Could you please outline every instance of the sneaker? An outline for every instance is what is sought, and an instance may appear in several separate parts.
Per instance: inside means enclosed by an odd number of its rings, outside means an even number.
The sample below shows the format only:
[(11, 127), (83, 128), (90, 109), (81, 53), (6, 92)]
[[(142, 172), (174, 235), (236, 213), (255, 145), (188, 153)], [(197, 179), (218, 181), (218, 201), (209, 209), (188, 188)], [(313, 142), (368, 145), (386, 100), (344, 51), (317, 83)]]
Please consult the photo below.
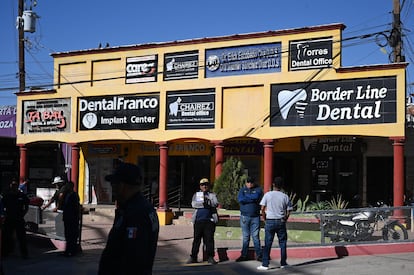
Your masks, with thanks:
[(239, 262), (248, 261), (248, 257), (244, 256), (240, 256), (240, 257), (236, 259), (236, 262)]
[(209, 257), (207, 261), (208, 261), (209, 264), (213, 265), (217, 264), (217, 260), (216, 262), (215, 259), (213, 257)]
[(288, 268), (291, 266), (287, 264), (285, 265), (280, 266), (281, 269)]
[(261, 266), (263, 265), (259, 266), (258, 265), (257, 270), (269, 270), (269, 267), (265, 266)]
[(197, 263), (197, 259), (196, 259), (192, 257), (190, 257), (187, 261), (186, 263), (189, 264), (193, 263)]

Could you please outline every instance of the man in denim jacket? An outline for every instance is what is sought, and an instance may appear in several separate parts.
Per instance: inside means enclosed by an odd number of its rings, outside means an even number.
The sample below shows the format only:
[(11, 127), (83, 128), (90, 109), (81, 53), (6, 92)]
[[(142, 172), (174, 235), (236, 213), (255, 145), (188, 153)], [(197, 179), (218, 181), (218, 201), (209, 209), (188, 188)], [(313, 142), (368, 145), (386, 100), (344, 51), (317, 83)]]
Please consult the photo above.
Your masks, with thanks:
[(245, 186), (240, 189), (238, 195), (238, 201), (240, 205), (240, 224), (242, 231), (243, 240), (242, 245), (241, 256), (235, 261), (239, 262), (248, 260), (248, 250), (250, 241), (250, 237), (252, 237), (253, 243), (255, 248), (256, 258), (258, 261), (262, 261), (262, 252), (260, 242), (260, 211), (261, 207), (259, 203), (263, 195), (263, 192), (261, 188), (255, 184), (253, 177), (248, 177)]

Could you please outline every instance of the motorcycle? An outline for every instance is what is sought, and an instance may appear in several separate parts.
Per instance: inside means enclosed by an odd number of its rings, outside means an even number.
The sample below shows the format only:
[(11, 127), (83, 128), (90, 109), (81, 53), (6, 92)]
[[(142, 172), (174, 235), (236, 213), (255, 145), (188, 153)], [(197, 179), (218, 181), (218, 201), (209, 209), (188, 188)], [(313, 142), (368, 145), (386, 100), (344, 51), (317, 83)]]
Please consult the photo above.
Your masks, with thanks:
[(389, 220), (388, 218), (390, 211), (382, 204), (378, 203), (378, 207), (374, 207), (366, 211), (362, 211), (352, 215), (325, 215), (322, 224), (324, 232), (324, 236), (330, 238), (331, 242), (348, 241), (348, 242), (361, 241), (365, 241), (375, 239), (374, 232), (380, 231), (382, 239), (386, 241), (391, 240), (397, 240), (408, 239), (408, 232), (404, 225), (397, 220)]

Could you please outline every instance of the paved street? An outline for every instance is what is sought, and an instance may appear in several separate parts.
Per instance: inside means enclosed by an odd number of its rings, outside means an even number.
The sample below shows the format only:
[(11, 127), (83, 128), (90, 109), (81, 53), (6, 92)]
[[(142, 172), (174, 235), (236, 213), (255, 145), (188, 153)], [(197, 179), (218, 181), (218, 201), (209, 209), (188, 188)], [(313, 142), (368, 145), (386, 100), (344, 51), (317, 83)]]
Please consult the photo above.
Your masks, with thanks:
[[(292, 265), (290, 269), (280, 269), (277, 258), (271, 261), (271, 269), (267, 271), (259, 271), (255, 268), (261, 264), (256, 261), (251, 261), (236, 263), (234, 259), (240, 248), (240, 242), (236, 240), (230, 241), (217, 241), (215, 246), (232, 248), (233, 254), (229, 261), (225, 261), (213, 266), (202, 263), (186, 265), (192, 240), (192, 225), (169, 225), (161, 228), (157, 254), (154, 269), (154, 274), (180, 274), (185, 275), (195, 274), (199, 275), (210, 274), (253, 274), (278, 272), (276, 274), (351, 274), (355, 275), (364, 274), (386, 275), (393, 274), (406, 275), (413, 274), (414, 266), (414, 253), (392, 254), (363, 256), (305, 258), (289, 258), (288, 262)], [(96, 274), (99, 258), (106, 241), (106, 236), (111, 225), (110, 222), (90, 221), (85, 223), (82, 232), (83, 240), (82, 245), (83, 251), (82, 255), (70, 258), (60, 256), (61, 252), (56, 249), (48, 239), (32, 235), (29, 238), (29, 248), (30, 258), (25, 260), (20, 258), (18, 254), (13, 254), (3, 260), (4, 271), (6, 275), (16, 275), (23, 274), (38, 275), (42, 274), (79, 275)]]
[[(209, 265), (202, 263), (187, 265), (185, 263), (186, 258), (181, 251), (177, 250), (173, 247), (161, 246), (158, 251), (154, 269), (154, 274), (196, 274), (200, 275), (205, 274), (213, 275), (226, 274), (249, 274), (270, 273), (277, 272), (277, 274), (333, 274), (337, 275), (344, 274), (355, 274), (353, 275), (366, 274), (384, 275), (395, 274), (404, 275), (413, 274), (414, 266), (414, 253), (361, 256), (352, 256), (340, 258), (298, 259), (289, 259), (292, 268), (287, 269), (280, 269), (276, 259), (271, 262), (271, 269), (268, 271), (259, 271), (255, 269), (260, 263), (256, 261), (252, 261), (237, 263), (233, 260), (220, 263), (214, 266)], [(43, 244), (35, 244), (38, 246), (33, 248), (32, 244), (30, 248), (31, 256), (28, 260), (24, 260), (17, 256), (13, 255), (3, 261), (5, 274), (10, 275), (29, 274), (33, 275), (42, 274), (79, 275), (96, 274), (101, 249), (91, 249), (85, 250), (81, 256), (70, 258), (63, 257), (51, 246), (48, 247)]]
[(384, 275), (395, 274), (404, 275), (413, 274), (414, 266), (414, 253), (408, 253), (406, 254), (380, 255), (337, 258), (309, 259), (292, 259), (288, 261), (292, 266), (287, 269), (280, 269), (277, 261), (271, 261), (271, 270), (265, 271), (258, 271), (256, 268), (260, 263), (253, 261), (238, 263), (231, 261), (220, 263), (214, 266), (202, 264), (184, 265), (176, 262), (172, 259), (157, 259), (157, 264), (154, 270), (154, 274), (210, 274), (214, 275), (225, 274), (258, 274), (262, 273), (293, 274), (304, 274), (308, 275), (315, 274), (337, 275), (344, 274), (351, 274), (358, 275), (367, 274)]

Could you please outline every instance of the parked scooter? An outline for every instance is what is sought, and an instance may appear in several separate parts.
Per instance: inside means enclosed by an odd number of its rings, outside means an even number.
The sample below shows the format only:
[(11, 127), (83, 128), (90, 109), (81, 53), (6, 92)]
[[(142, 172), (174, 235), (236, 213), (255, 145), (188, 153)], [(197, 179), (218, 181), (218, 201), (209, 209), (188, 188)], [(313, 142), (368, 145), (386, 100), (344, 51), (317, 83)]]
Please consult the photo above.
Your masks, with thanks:
[(388, 220), (389, 212), (390, 212), (383, 203), (379, 202), (377, 207), (370, 208), (370, 211), (364, 211), (350, 215), (333, 215), (324, 217), (323, 226), (325, 237), (329, 237), (332, 242), (347, 241), (351, 242), (356, 241), (365, 241), (374, 239), (374, 232), (380, 231), (383, 240), (397, 240), (408, 239), (408, 234), (406, 228), (397, 220)]

